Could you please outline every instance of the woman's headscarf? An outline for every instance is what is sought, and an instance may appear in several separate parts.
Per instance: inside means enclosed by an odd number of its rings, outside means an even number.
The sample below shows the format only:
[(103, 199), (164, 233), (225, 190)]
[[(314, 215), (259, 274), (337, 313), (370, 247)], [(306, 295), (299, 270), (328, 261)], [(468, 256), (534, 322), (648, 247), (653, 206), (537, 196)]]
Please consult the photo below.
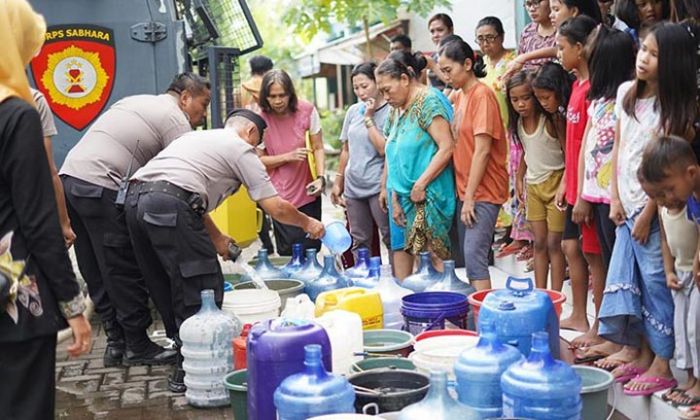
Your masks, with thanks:
[(2, 57), (0, 61), (0, 104), (8, 98), (14, 96), (20, 97), (29, 103), (34, 104), (25, 72), (25, 68), (43, 44), (46, 30), (46, 25), (43, 17), (35, 12), (26, 0), (0, 0), (0, 43), (2, 50)]

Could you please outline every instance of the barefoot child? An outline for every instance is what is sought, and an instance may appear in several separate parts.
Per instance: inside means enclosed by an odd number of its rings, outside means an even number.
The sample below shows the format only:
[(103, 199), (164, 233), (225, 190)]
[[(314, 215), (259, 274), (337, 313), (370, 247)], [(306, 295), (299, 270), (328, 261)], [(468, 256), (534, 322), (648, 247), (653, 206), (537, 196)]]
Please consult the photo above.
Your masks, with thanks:
[[(565, 266), (564, 256), (561, 249), (561, 237), (564, 225), (564, 213), (556, 207), (554, 200), (564, 172), (564, 154), (553, 122), (547, 117), (534, 96), (531, 85), (532, 75), (524, 71), (516, 74), (507, 82), (507, 93), (513, 137), (522, 144), (524, 154), (520, 161), (516, 181), (516, 193), (527, 206), (526, 214), (534, 236), (534, 264), (536, 287), (546, 289), (549, 269), (551, 264), (552, 282), (551, 289), (561, 291), (564, 278)], [(523, 198), (527, 187), (527, 199)]]

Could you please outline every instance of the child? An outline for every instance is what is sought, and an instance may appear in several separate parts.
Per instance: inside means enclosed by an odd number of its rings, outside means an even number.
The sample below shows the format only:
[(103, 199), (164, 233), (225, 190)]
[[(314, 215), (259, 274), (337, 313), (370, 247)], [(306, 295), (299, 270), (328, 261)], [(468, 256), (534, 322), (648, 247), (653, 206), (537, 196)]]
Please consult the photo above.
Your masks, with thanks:
[(534, 266), (536, 286), (540, 288), (547, 288), (547, 280), (550, 263), (552, 271), (552, 290), (561, 291), (565, 272), (565, 262), (561, 247), (561, 238), (564, 225), (564, 213), (555, 206), (554, 199), (564, 173), (564, 155), (553, 121), (547, 117), (534, 96), (531, 85), (532, 75), (524, 71), (516, 74), (507, 82), (507, 93), (510, 115), (511, 129), (515, 138), (520, 141), (524, 150), (524, 155), (520, 163), (516, 179), (516, 189), (518, 198), (524, 196), (523, 178), (527, 183), (527, 200), (521, 198), (521, 202), (527, 202), (527, 219), (534, 235)]
[[(584, 145), (581, 149), (578, 174), (579, 194), (572, 212), (573, 222), (587, 224), (592, 221), (596, 229), (602, 257), (602, 274), (594, 277), (593, 298), (597, 314), (600, 309), (605, 282), (605, 275), (609, 264), (615, 237), (615, 226), (609, 218), (610, 208), (610, 183), (612, 168), (612, 154), (616, 121), (614, 113), (615, 97), (619, 85), (633, 76), (635, 58), (635, 45), (631, 37), (624, 32), (606, 27), (600, 27), (592, 43), (589, 67), (591, 74), (591, 87), (587, 98), (591, 101), (588, 111), (588, 123), (584, 137)], [(602, 342), (597, 333), (598, 326), (597, 317), (595, 323), (588, 332), (572, 341), (571, 346), (577, 348), (590, 346)], [(584, 357), (588, 361), (608, 355), (595, 353)]]
[[(584, 49), (589, 36), (596, 26), (595, 20), (583, 15), (568, 20), (561, 25), (557, 39), (560, 61), (566, 70), (574, 72), (577, 80), (573, 84), (571, 97), (567, 108), (566, 141), (565, 155), (566, 165), (564, 179), (558, 192), (555, 202), (559, 208), (566, 211), (566, 221), (563, 236), (562, 247), (568, 260), (573, 299), (573, 310), (571, 316), (561, 321), (561, 328), (577, 330), (584, 333), (588, 331), (589, 327), (586, 309), (588, 293), (589, 264), (595, 281), (603, 282), (604, 275), (596, 233), (592, 223), (575, 224), (572, 219), (572, 210), (578, 196), (578, 169), (579, 155), (586, 125), (588, 104), (587, 97), (590, 88), (589, 71)], [(581, 236), (581, 245), (578, 244)], [(582, 251), (586, 254), (585, 260)]]
[(697, 111), (695, 70), (697, 42), (682, 25), (662, 23), (654, 27), (644, 39), (636, 58), (636, 80), (622, 84), (618, 90), (615, 112), (617, 119), (616, 138), (613, 150), (613, 163), (610, 217), (618, 226), (599, 318), (599, 333), (601, 337), (624, 346), (620, 351), (596, 363), (599, 367), (614, 368), (613, 374), (619, 382), (629, 381), (625, 386), (625, 394), (644, 396), (676, 386), (668, 363), (674, 352), (673, 323), (673, 300), (666, 284), (661, 251), (661, 242), (656, 203), (647, 196), (637, 178), (644, 148), (660, 134), (678, 134), (689, 138)]
[(566, 134), (566, 111), (570, 99), (573, 80), (572, 76), (557, 63), (546, 63), (537, 72), (532, 82), (533, 92), (538, 102), (555, 128), (563, 149), (565, 148)]
[(678, 369), (687, 370), (688, 380), (687, 384), (671, 390), (663, 395), (663, 399), (680, 406), (696, 405), (700, 400), (697, 396), (700, 386), (697, 382), (700, 372), (700, 363), (698, 351), (700, 344), (700, 292), (693, 282), (693, 269), (694, 259), (698, 245), (698, 228), (690, 217), (697, 211), (695, 195), (700, 196), (700, 170), (690, 145), (686, 140), (671, 136), (651, 143), (645, 150), (638, 176), (644, 190), (660, 207), (662, 248), (667, 286), (671, 289), (674, 303), (675, 358)]

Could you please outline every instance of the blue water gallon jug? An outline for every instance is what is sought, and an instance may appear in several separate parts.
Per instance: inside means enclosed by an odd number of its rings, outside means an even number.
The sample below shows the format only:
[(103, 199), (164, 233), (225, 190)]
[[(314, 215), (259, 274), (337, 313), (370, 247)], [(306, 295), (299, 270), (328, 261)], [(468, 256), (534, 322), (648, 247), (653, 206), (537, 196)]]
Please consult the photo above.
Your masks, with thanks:
[[(254, 268), (255, 271), (261, 279), (265, 280), (270, 279), (282, 279), (287, 277), (280, 268), (275, 267), (269, 259), (268, 251), (265, 247), (258, 250), (256, 266)], [(250, 281), (252, 280), (249, 276), (245, 275), (242, 277), (244, 281)]]
[(411, 290), (415, 292), (422, 292), (437, 281), (443, 275), (434, 269), (429, 252), (421, 252), (419, 255), (419, 265), (417, 271), (413, 274), (405, 278), (401, 285), (403, 287)]
[(286, 265), (282, 267), (282, 271), (286, 277), (293, 278), (296, 273), (302, 270), (304, 266), (305, 261), (303, 249), (303, 244), (299, 243), (292, 244), (292, 256), (290, 261)]
[(335, 259), (335, 255), (324, 255), (324, 265), (323, 270), (317, 278), (306, 285), (305, 292), (314, 302), (320, 293), (328, 291), (348, 287), (349, 283), (348, 279), (337, 271)]
[(189, 404), (198, 407), (215, 407), (229, 405), (229, 400), (228, 390), (224, 389), (223, 380), (224, 376), (233, 370), (232, 361), (232, 350), (231, 343), (234, 338), (240, 335), (242, 328), (242, 324), (234, 315), (223, 312), (216, 306), (213, 289), (201, 290), (201, 308), (197, 313), (184, 321), (181, 325), (179, 335), (182, 342), (183, 367), (185, 371), (184, 383), (188, 387), (185, 396)]
[(305, 250), (306, 256), (304, 266), (297, 272), (292, 275), (292, 278), (302, 281), (306, 285), (317, 278), (321, 273), (323, 271), (323, 267), (319, 263), (317, 257), (317, 250), (313, 248)]
[(380, 276), (381, 272), (381, 257), (371, 257), (369, 260), (369, 269), (366, 277), (358, 278), (350, 278), (351, 285), (355, 287), (361, 287), (367, 289), (372, 289), (376, 287), (379, 283)]
[(449, 291), (463, 294), (467, 296), (476, 291), (476, 290), (472, 285), (467, 282), (465, 282), (458, 278), (455, 272), (455, 264), (454, 260), (445, 260), (443, 263), (444, 269), (442, 274), (435, 283), (429, 285), (424, 291)]
[(581, 420), (582, 402), (580, 395), (581, 389), (581, 379), (571, 367), (565, 363), (554, 359), (551, 354), (548, 343), (548, 335), (545, 331), (532, 334), (532, 348), (527, 359), (511, 365), (502, 376), (501, 385), (503, 392), (503, 416), (522, 417), (543, 420)]
[(310, 321), (302, 320), (276, 319), (264, 321), (253, 326), (250, 331), (248, 339), (247, 350), (248, 387), (247, 400), (248, 418), (260, 420), (277, 420), (277, 415), (273, 400), (274, 392), (284, 379), (292, 375), (303, 371), (305, 358), (304, 347), (310, 344), (317, 344), (321, 346), (323, 365), (332, 370), (331, 346), (329, 338), (325, 330), (319, 325)]
[(468, 349), (461, 353), (454, 367), (457, 383), (458, 401), (474, 410), (479, 416), (474, 419), (483, 419), (500, 417), (502, 413), (502, 402), (501, 377), (504, 371), (513, 364), (524, 359), (523, 355), (514, 347), (502, 344), (495, 333), (495, 326), (489, 322), (480, 331), (480, 337), (476, 347)]
[(357, 258), (354, 266), (346, 270), (345, 271), (345, 275), (349, 278), (364, 278), (369, 275), (370, 265), (370, 256), (369, 249), (364, 247), (357, 250)]
[(304, 371), (290, 376), (283, 381), (274, 393), (274, 402), (280, 420), (305, 420), (311, 417), (329, 414), (346, 413), (354, 413), (355, 392), (352, 386), (344, 376), (331, 374), (325, 370), (321, 357), (321, 345), (308, 345), (304, 347), (305, 354)]
[(447, 373), (443, 371), (432, 371), (430, 374), (430, 385), (428, 393), (424, 399), (401, 410), (398, 417), (399, 420), (443, 420), (474, 419), (475, 412), (469, 408), (459, 403), (452, 398), (448, 392), (447, 385)]
[[(495, 290), (489, 293), (484, 300), (478, 315), (478, 329), (489, 323), (493, 323), (496, 327), (497, 336), (502, 343), (513, 345), (526, 356), (530, 353), (532, 333), (545, 330), (549, 335), (551, 353), (558, 359), (560, 353), (559, 320), (552, 302), (546, 292), (534, 289), (532, 278), (520, 278), (508, 277), (505, 289)], [(525, 284), (524, 288), (513, 287), (515, 283)]]

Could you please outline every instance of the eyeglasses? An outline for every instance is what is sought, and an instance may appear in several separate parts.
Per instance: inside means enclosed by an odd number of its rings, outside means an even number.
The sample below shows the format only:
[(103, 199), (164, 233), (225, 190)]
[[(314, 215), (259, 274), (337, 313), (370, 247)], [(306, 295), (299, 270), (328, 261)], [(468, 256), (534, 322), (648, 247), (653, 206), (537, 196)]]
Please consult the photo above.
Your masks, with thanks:
[(478, 44), (482, 44), (487, 43), (491, 44), (492, 43), (498, 38), (498, 35), (486, 35), (482, 36), (477, 36), (474, 41)]
[(540, 3), (545, 0), (529, 0), (531, 1), (526, 1), (524, 2), (524, 6), (526, 9), (530, 9), (539, 7)]

